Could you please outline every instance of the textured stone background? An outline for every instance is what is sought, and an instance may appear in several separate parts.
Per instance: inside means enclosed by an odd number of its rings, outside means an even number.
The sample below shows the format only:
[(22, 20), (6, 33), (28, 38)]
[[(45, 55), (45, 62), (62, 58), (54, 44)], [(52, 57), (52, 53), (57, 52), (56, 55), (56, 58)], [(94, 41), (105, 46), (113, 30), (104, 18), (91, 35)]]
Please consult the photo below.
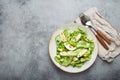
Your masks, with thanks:
[(59, 25), (66, 23), (68, 23), (76, 19), (80, 13), (92, 7), (97, 7), (103, 16), (119, 31), (120, 31), (120, 0), (0, 0), (0, 80), (120, 80), (120, 56), (116, 58), (113, 62), (109, 64), (103, 61), (99, 58), (98, 57), (95, 63), (91, 68), (84, 72), (76, 74), (72, 74), (64, 72), (54, 66), (50, 59), (48, 55), (48, 43), (50, 36), (52, 33), (57, 27)]

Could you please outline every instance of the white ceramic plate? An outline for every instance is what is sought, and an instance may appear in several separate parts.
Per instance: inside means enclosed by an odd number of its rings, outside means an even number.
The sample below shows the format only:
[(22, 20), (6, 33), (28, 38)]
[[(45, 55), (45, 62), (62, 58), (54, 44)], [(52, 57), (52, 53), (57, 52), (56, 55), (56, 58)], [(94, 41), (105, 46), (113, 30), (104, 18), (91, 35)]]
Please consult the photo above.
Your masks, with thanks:
[[(55, 31), (52, 35), (49, 43), (49, 54), (51, 59), (56, 66), (62, 70), (70, 73), (76, 73), (81, 72), (87, 69), (95, 62), (98, 52), (98, 46), (96, 38), (92, 32), (91, 33), (90, 29), (85, 26), (81, 26), (81, 25), (74, 23), (69, 23), (71, 24), (66, 24), (61, 26), (56, 30)], [(89, 38), (92, 39), (93, 39), (93, 40), (95, 44), (95, 46), (94, 51), (93, 51), (91, 60), (87, 62), (80, 68), (74, 68), (71, 66), (66, 67), (62, 66), (54, 60), (54, 58), (56, 55), (56, 46), (55, 37), (59, 34), (65, 29), (72, 30), (74, 31), (75, 29), (79, 28), (83, 30), (87, 33)]]

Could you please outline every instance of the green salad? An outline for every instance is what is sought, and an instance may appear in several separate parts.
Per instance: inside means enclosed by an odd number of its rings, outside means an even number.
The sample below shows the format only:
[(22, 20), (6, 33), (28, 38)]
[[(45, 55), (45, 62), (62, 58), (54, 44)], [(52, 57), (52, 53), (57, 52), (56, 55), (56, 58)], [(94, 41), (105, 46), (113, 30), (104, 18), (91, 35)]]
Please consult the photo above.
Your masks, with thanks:
[(73, 31), (71, 31), (66, 29), (58, 35), (57, 35), (55, 39), (56, 41), (57, 47), (56, 54), (55, 58), (54, 58), (56, 62), (63, 66), (68, 67), (66, 66), (78, 67), (78, 68), (82, 66), (83, 64), (91, 59), (91, 55), (94, 49), (94, 44), (93, 40), (92, 40), (87, 37), (87, 33), (84, 31), (78, 28), (79, 29), (77, 29)]

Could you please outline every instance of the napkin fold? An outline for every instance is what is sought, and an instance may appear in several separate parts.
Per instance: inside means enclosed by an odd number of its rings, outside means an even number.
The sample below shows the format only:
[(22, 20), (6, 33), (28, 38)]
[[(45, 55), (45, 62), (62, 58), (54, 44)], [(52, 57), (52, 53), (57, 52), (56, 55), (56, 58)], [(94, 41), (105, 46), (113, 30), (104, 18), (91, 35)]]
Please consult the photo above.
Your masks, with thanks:
[[(100, 30), (102, 32), (112, 41), (111, 45), (107, 45), (109, 46), (109, 50), (106, 50), (99, 42), (98, 40), (99, 52), (98, 53), (100, 58), (108, 62), (112, 62), (114, 58), (120, 54), (120, 33), (115, 30), (110, 23), (105, 20), (103, 16), (99, 13), (96, 7), (95, 7), (93, 8), (92, 8), (84, 12), (84, 14), (85, 14), (89, 17), (90, 17), (93, 27)], [(77, 21), (75, 22), (81, 24), (81, 22), (80, 18), (78, 18), (74, 21)]]

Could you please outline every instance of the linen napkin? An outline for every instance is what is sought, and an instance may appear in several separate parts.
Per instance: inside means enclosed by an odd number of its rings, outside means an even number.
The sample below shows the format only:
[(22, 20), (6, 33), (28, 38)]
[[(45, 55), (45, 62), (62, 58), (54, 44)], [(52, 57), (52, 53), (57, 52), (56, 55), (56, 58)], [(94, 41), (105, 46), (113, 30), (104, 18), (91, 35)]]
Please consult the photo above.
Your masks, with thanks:
[[(112, 44), (111, 45), (107, 45), (109, 46), (109, 50), (104, 49), (104, 48), (99, 42), (98, 40), (99, 53), (98, 51), (98, 53), (101, 59), (102, 59), (108, 62), (112, 62), (114, 58), (120, 54), (120, 33), (115, 30), (111, 25), (111, 24), (107, 22), (104, 18), (98, 11), (96, 7), (94, 7), (84, 12), (84, 14), (85, 14), (89, 17), (90, 17), (93, 27), (98, 29), (106, 35), (112, 42)], [(81, 22), (80, 18), (78, 18), (74, 21), (77, 23), (81, 24)]]

